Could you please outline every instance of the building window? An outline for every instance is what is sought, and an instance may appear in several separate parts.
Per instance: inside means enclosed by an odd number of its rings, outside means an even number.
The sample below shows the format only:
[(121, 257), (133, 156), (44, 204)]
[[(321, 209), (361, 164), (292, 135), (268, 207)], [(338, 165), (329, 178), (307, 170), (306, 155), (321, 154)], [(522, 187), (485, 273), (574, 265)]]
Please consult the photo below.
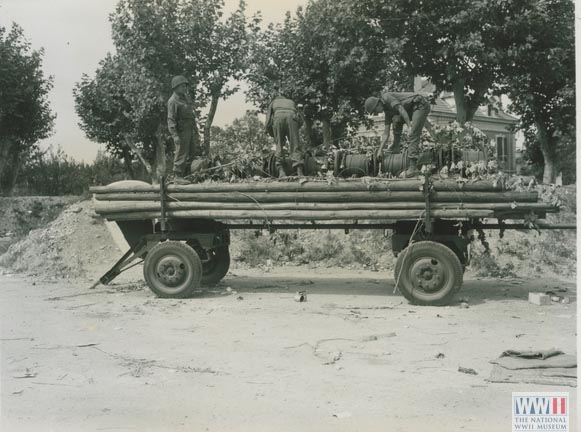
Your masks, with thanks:
[(508, 162), (508, 137), (504, 136), (496, 136), (496, 145), (497, 161), (506, 167)]

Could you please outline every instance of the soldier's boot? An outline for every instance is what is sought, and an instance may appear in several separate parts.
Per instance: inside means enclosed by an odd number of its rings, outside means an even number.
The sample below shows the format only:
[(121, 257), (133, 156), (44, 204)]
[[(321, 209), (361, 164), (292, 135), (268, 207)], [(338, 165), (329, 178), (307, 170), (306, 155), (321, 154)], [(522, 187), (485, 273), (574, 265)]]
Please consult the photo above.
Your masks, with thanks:
[(417, 167), (417, 158), (409, 158), (409, 165), (405, 172), (402, 175), (403, 178), (409, 178), (414, 177), (420, 175), (420, 171)]
[(285, 171), (283, 167), (281, 166), (279, 166), (278, 169), (278, 176), (279, 178), (283, 178), (287, 176)]
[(297, 176), (302, 177), (304, 176), (304, 170), (303, 165), (298, 165), (297, 168)]

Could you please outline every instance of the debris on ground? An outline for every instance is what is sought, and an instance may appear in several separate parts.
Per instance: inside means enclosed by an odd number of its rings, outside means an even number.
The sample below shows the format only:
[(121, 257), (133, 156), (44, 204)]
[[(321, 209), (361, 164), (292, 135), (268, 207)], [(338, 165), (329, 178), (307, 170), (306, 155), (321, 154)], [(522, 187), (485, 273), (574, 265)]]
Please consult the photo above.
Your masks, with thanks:
[(535, 292), (530, 292), (529, 295), (528, 301), (533, 304), (540, 306), (549, 305), (551, 304), (551, 299), (549, 295), (543, 293)]
[(108, 266), (115, 262), (121, 253), (111, 239), (104, 222), (94, 223), (92, 206), (90, 201), (84, 201), (67, 208), (54, 220), (44, 227), (30, 231), (26, 237), (16, 243), (12, 244), (4, 254), (0, 256), (0, 267), (19, 273), (24, 273), (35, 276), (42, 276), (48, 279), (98, 278)]
[(503, 352), (500, 357), (490, 362), (494, 365), (490, 375), (487, 381), (491, 382), (506, 383), (526, 383), (546, 385), (560, 385), (576, 387), (577, 383), (577, 360), (575, 355), (569, 355), (560, 350), (554, 349), (539, 351), (528, 351), (508, 350)]
[(471, 368), (467, 368), (460, 366), (459, 365), (458, 372), (460, 372), (465, 374), (474, 375), (478, 375), (478, 374), (475, 370)]
[(13, 375), (13, 378), (20, 379), (35, 378), (37, 375), (37, 373), (32, 371), (28, 368), (26, 368), (26, 370), (22, 373), (15, 375)]
[(307, 300), (307, 292), (305, 291), (300, 291), (298, 292), (297, 292), (294, 298), (295, 301), (298, 302), (306, 302)]

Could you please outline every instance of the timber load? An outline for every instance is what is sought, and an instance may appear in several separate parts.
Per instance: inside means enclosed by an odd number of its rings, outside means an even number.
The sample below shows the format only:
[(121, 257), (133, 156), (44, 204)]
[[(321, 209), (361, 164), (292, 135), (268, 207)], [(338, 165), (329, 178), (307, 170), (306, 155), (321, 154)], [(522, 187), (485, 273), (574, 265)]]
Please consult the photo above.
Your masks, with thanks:
[(134, 181), (125, 181), (90, 189), (93, 194), (96, 213), (109, 220), (139, 220), (162, 218), (162, 208), (165, 217), (177, 219), (246, 220), (268, 221), (277, 220), (315, 221), (348, 220), (415, 220), (424, 216), (427, 210), (432, 218), (447, 219), (479, 219), (488, 218), (522, 220), (527, 218), (540, 219), (545, 217), (547, 212), (557, 212), (558, 207), (538, 202), (538, 193), (534, 191), (512, 191), (502, 182), (490, 180), (436, 179), (429, 176), (421, 176), (413, 179), (381, 179), (375, 178), (326, 180), (307, 178), (291, 181), (278, 180), (235, 183), (201, 183), (185, 185), (166, 185), (160, 193), (160, 186)]

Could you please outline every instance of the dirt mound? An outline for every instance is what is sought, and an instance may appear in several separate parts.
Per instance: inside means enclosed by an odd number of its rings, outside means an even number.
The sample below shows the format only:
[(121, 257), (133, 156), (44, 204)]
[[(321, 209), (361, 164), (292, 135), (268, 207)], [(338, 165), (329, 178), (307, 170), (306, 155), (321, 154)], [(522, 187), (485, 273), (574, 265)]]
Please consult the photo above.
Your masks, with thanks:
[(81, 278), (94, 279), (100, 276), (113, 263), (119, 258), (120, 252), (112, 240), (103, 220), (94, 217), (94, 213), (90, 200), (68, 206), (57, 218), (44, 227), (30, 231), (24, 239), (10, 246), (6, 253), (0, 256), (0, 266), (10, 271), (38, 276), (48, 279), (58, 279)]

